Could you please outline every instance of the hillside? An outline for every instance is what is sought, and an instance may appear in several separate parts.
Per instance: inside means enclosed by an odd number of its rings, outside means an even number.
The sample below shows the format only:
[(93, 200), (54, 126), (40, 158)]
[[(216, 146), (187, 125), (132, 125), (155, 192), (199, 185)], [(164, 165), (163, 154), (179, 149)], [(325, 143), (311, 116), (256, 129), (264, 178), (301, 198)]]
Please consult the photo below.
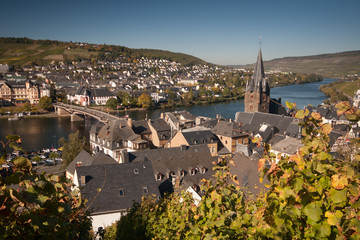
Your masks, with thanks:
[(0, 63), (12, 65), (26, 65), (35, 63), (40, 65), (48, 63), (52, 61), (71, 61), (77, 59), (86, 59), (90, 60), (95, 59), (105, 59), (112, 60), (117, 57), (122, 56), (131, 60), (140, 57), (147, 57), (153, 59), (163, 59), (174, 60), (184, 65), (201, 64), (205, 64), (206, 62), (200, 59), (190, 55), (161, 50), (151, 49), (133, 49), (121, 46), (109, 45), (102, 45), (83, 43), (77, 43), (48, 40), (34, 40), (26, 38), (0, 38)]
[[(345, 52), (330, 54), (326, 54), (310, 56), (296, 57), (286, 57), (272, 60), (268, 61), (264, 61), (264, 65), (266, 70), (279, 70), (285, 72), (308, 73), (312, 73), (331, 76), (337, 75), (354, 74), (360, 74), (360, 51), (348, 51), (350, 52)], [(253, 64), (249, 65), (245, 65), (244, 68), (253, 68)]]

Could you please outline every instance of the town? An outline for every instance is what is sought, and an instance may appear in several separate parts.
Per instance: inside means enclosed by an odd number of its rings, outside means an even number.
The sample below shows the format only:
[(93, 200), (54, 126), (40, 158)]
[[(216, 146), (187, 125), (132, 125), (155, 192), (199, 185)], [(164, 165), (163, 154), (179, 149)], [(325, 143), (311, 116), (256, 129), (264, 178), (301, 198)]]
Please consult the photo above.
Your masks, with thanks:
[[(65, 175), (88, 201), (94, 231), (98, 231), (114, 223), (127, 214), (134, 202), (141, 202), (142, 197), (153, 195), (159, 199), (170, 193), (184, 191), (190, 193), (195, 203), (199, 203), (205, 193), (202, 186), (203, 179), (214, 179), (214, 167), (231, 158), (230, 173), (237, 178), (231, 182), (240, 187), (245, 187), (247, 194), (257, 194), (266, 189), (267, 179), (263, 182), (259, 181), (258, 165), (266, 150), (263, 146), (270, 145), (270, 154), (277, 156), (277, 160), (297, 154), (302, 145), (302, 129), (294, 112), (288, 111), (280, 99), (271, 99), (269, 79), (265, 76), (261, 50), (253, 70), (219, 68), (215, 66), (199, 65), (189, 67), (167, 60), (150, 60), (145, 58), (137, 59), (135, 63), (118, 61), (112, 62), (98, 61), (96, 65), (90, 65), (86, 61), (67, 64), (62, 63), (24, 68), (22, 73), (10, 74), (4, 73), (0, 91), (2, 106), (13, 104), (21, 106), (26, 102), (33, 104), (39, 103), (41, 98), (48, 97), (57, 92), (56, 97), (67, 101), (52, 104), (59, 116), (71, 116), (71, 121), (82, 121), (85, 114), (100, 120), (97, 124), (92, 126), (89, 134), (90, 152), (83, 150), (66, 166)], [(130, 101), (146, 96), (151, 98), (147, 106), (144, 100), (143, 107), (185, 99), (191, 94), (191, 99), (210, 97), (221, 98), (231, 96), (245, 96), (245, 111), (236, 113), (234, 120), (226, 119), (219, 115), (215, 118), (196, 116), (186, 111), (164, 112), (159, 119), (134, 120), (129, 117), (118, 117), (93, 106), (108, 106), (112, 99), (117, 101), (112, 109), (133, 107)], [(360, 136), (360, 127), (346, 119), (344, 115), (338, 115), (335, 108), (329, 105), (308, 106), (306, 111), (319, 115), (321, 122), (332, 125), (332, 130), (329, 134), (331, 151), (334, 155), (352, 139)], [(225, 79), (230, 72), (240, 76), (240, 82), (230, 87), (212, 79)], [(358, 93), (352, 101), (357, 107), (360, 98)], [(6, 73), (9, 69), (3, 65), (2, 69)], [(126, 96), (120, 102), (118, 96)], [(103, 69), (109, 69), (106, 73), (102, 74)], [(355, 153), (349, 153), (353, 159)], [(269, 168), (272, 162), (266, 162)], [(54, 161), (47, 166), (55, 165)], [(256, 143), (257, 138), (262, 144)]]

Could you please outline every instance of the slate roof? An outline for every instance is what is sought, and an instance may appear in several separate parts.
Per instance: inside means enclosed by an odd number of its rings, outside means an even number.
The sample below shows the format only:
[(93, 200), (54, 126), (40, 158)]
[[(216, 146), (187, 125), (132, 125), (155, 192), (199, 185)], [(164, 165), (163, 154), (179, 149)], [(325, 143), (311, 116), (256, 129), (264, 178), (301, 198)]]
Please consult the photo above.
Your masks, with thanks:
[(254, 135), (258, 133), (261, 127), (265, 124), (267, 124), (274, 127), (274, 134), (278, 133), (296, 136), (299, 130), (297, 119), (285, 116), (267, 113), (258, 112), (250, 113), (237, 112), (235, 116), (235, 122), (239, 123), (243, 123), (242, 129), (246, 132), (252, 133)]
[(286, 137), (286, 138), (272, 145), (272, 150), (273, 150), (285, 153), (291, 155), (295, 154), (299, 148), (303, 145), (299, 139), (290, 137)]
[(189, 145), (204, 144), (216, 142), (218, 142), (218, 138), (209, 130), (204, 130), (200, 131), (190, 131), (182, 132), (182, 134)]
[(92, 134), (98, 134), (98, 133), (100, 130), (104, 125), (105, 124), (101, 122), (97, 122), (99, 123), (92, 125), (90, 130), (89, 133)]
[(132, 131), (133, 129), (134, 133), (142, 135), (140, 134), (151, 134), (151, 130), (150, 129), (147, 121), (145, 120), (141, 120), (137, 121), (133, 121), (132, 124)]
[(151, 124), (154, 129), (159, 132), (162, 131), (171, 131), (171, 129), (169, 125), (167, 124), (165, 120), (161, 119), (157, 119), (155, 120), (151, 120)]
[(84, 150), (81, 150), (80, 152), (70, 164), (66, 167), (66, 171), (71, 172), (69, 173), (74, 174), (75, 170), (75, 168), (78, 162), (81, 162), (81, 165), (84, 166), (88, 166), (92, 164), (93, 160), (93, 159), (89, 153)]
[(230, 173), (237, 176), (237, 180), (239, 184), (232, 182), (236, 185), (246, 188), (244, 192), (246, 193), (259, 194), (262, 189), (266, 191), (269, 189), (265, 187), (265, 184), (269, 184), (268, 178), (264, 177), (263, 183), (260, 183), (259, 178), (258, 165), (258, 161), (252, 160), (248, 157), (241, 153), (237, 153), (232, 157), (233, 164), (229, 162)]
[(286, 136), (281, 134), (275, 134), (272, 138), (268, 143), (271, 145), (273, 145), (279, 142), (280, 141), (281, 141), (286, 138)]
[[(116, 212), (128, 209), (132, 207), (134, 202), (140, 202), (142, 196), (156, 194), (154, 195), (159, 196), (159, 192), (153, 175), (153, 171), (151, 163), (147, 161), (137, 162), (119, 164), (95, 165), (76, 168), (78, 180), (81, 185), (81, 176), (85, 176), (86, 184), (81, 186), (80, 191), (83, 196), (88, 199), (87, 205), (90, 206), (89, 210), (95, 215), (103, 213)], [(120, 189), (123, 190), (123, 196), (120, 195)], [(101, 188), (100, 192), (97, 190)]]
[(91, 90), (90, 88), (91, 96), (94, 97), (110, 97), (114, 96), (114, 94), (110, 92), (107, 88), (92, 88)]
[(243, 125), (250, 124), (251, 121), (254, 115), (253, 113), (243, 112), (237, 112), (235, 115), (235, 122), (240, 123)]
[(199, 125), (199, 126), (203, 126), (207, 128), (211, 129), (216, 126), (216, 124), (220, 121), (217, 119), (209, 119), (211, 120), (207, 120), (200, 124)]
[(217, 124), (212, 130), (212, 132), (219, 136), (219, 135), (233, 138), (236, 137), (246, 136), (249, 134), (243, 133), (243, 132), (238, 123), (221, 121), (217, 123)]
[(254, 92), (263, 92), (270, 93), (270, 86), (268, 81), (265, 77), (264, 68), (261, 49), (260, 48), (258, 56), (257, 61), (255, 64), (254, 71), (253, 75), (250, 81), (251, 82), (247, 81), (246, 87), (246, 91)]
[(176, 112), (181, 115), (181, 117), (182, 115), (184, 119), (192, 120), (194, 121), (196, 120), (196, 116), (185, 110), (181, 111)]
[(101, 151), (94, 156), (93, 157), (93, 161), (91, 165), (95, 165), (112, 164), (117, 164), (119, 163), (110, 156)]
[[(173, 188), (169, 176), (170, 172), (174, 172), (176, 176), (181, 178), (181, 188), (185, 189), (191, 186), (196, 185), (201, 186), (201, 180), (211, 178), (213, 174), (213, 166), (212, 162), (216, 159), (211, 156), (208, 146), (202, 143), (201, 145), (185, 146), (170, 148), (163, 148), (132, 152), (127, 152), (129, 162), (139, 162), (150, 161), (154, 171), (153, 176), (155, 180), (158, 174), (165, 176), (162, 180), (158, 180), (159, 189), (161, 194), (168, 192), (172, 192)], [(180, 176), (181, 170), (185, 170), (185, 177)], [(192, 169), (196, 169), (196, 174), (192, 175), (190, 174)], [(200, 173), (202, 168), (206, 169), (206, 173)]]
[(98, 137), (104, 140), (106, 140), (112, 142), (119, 142), (121, 141), (128, 140), (131, 136), (135, 135), (135, 134), (131, 128), (127, 125), (127, 121), (120, 119), (121, 120), (116, 120), (109, 123), (105, 125), (99, 130)]

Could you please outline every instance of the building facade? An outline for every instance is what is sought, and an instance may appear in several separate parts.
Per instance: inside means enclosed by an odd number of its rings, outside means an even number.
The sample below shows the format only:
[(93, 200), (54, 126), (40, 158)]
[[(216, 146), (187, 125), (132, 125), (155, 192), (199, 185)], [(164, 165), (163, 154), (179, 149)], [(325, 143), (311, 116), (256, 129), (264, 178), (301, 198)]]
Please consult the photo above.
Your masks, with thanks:
[(28, 100), (31, 104), (35, 104), (39, 103), (39, 100), (41, 96), (40, 86), (31, 82), (32, 81), (28, 80), (24, 82), (13, 82), (7, 81), (4, 83), (0, 85), (0, 99), (9, 102), (13, 103), (17, 101)]

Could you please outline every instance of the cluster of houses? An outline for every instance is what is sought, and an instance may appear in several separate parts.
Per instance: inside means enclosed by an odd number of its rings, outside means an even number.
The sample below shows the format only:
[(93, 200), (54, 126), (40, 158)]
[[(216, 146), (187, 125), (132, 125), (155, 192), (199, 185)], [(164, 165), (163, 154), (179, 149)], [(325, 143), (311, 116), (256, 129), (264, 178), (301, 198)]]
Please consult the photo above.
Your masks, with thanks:
[[(283, 157), (295, 154), (301, 147), (302, 132), (298, 119), (288, 115), (280, 106), (271, 107), (270, 100), (270, 90), (263, 71), (261, 53), (260, 51), (253, 79), (247, 83), (245, 98), (245, 112), (237, 112), (234, 119), (225, 119), (219, 116), (213, 119), (194, 115), (186, 111), (170, 112), (162, 113), (159, 119), (134, 120), (130, 118), (121, 119), (105, 124), (99, 123), (91, 127), (90, 134), (91, 155), (83, 150), (66, 169), (66, 175), (88, 200), (89, 207), (92, 211), (93, 225), (94, 230), (111, 224), (127, 213), (128, 209), (132, 207), (133, 201), (140, 202), (142, 197), (152, 195), (159, 198), (169, 193), (183, 190), (192, 194), (195, 204), (199, 202), (204, 193), (202, 189), (202, 179), (213, 179), (214, 172), (213, 167), (224, 159), (231, 157), (230, 172), (238, 177), (235, 184), (254, 194), (265, 188), (263, 184), (259, 182), (258, 167), (258, 161), (264, 153), (264, 148), (254, 143), (251, 139), (258, 138), (270, 146), (271, 152)], [(318, 106), (320, 107), (308, 107), (310, 112), (318, 112), (322, 117), (324, 122), (332, 124), (333, 129), (330, 135), (330, 145), (334, 152), (349, 138), (359, 136), (360, 128), (355, 124), (351, 129), (349, 123), (343, 116), (338, 116), (334, 107)], [(281, 98), (274, 103), (281, 104)]]
[[(201, 189), (202, 179), (211, 179), (214, 173), (213, 168), (218, 162), (227, 157), (231, 157), (234, 161), (229, 166), (232, 174), (238, 176), (237, 184), (256, 194), (265, 186), (259, 182), (257, 168), (259, 159), (263, 156), (264, 149), (251, 141), (255, 136), (271, 146), (271, 152), (283, 157), (295, 154), (301, 147), (301, 130), (298, 119), (289, 116), (258, 112), (238, 112), (234, 120), (218, 117), (213, 119), (195, 116), (185, 111), (162, 113), (160, 119), (134, 120), (130, 118), (118, 120), (105, 124), (99, 123), (93, 126), (90, 131), (90, 137), (91, 155), (83, 150), (66, 169), (66, 176), (78, 187), (91, 204), (94, 229), (106, 226), (117, 220), (130, 209), (134, 201), (140, 202), (143, 196), (154, 195), (160, 197), (167, 193), (184, 190), (191, 193), (196, 201), (200, 201), (203, 193)], [(330, 122), (333, 126), (333, 130), (330, 135), (330, 144), (334, 151), (345, 142), (343, 140), (360, 135), (360, 127), (349, 128), (349, 122), (342, 116), (337, 116), (335, 108), (321, 106), (308, 108), (310, 111), (320, 113), (324, 122)], [(101, 193), (96, 190), (102, 188)]]
[[(44, 91), (49, 89), (49, 85), (53, 84), (58, 91), (67, 95), (67, 99), (83, 106), (94, 104), (97, 105), (104, 105), (109, 98), (115, 97), (119, 91), (128, 93), (131, 97), (135, 98), (144, 93), (148, 94), (155, 103), (159, 103), (168, 101), (169, 97), (177, 99), (181, 98), (182, 94), (186, 93), (192, 90), (195, 96), (198, 96), (200, 86), (204, 86), (209, 90), (215, 86), (205, 84), (204, 78), (215, 79), (219, 78), (228, 72), (248, 72), (243, 69), (232, 69), (215, 66), (210, 66), (206, 64), (200, 64), (191, 66), (184, 66), (178, 62), (161, 59), (150, 59), (143, 57), (130, 62), (127, 58), (120, 57), (114, 61), (102, 61), (92, 62), (88, 60), (69, 62), (53, 62), (47, 65), (39, 66), (26, 66), (22, 67), (22, 71), (14, 72), (9, 72), (9, 66), (0, 64), (0, 84), (5, 84), (3, 93), (0, 97), (2, 99), (10, 104), (14, 104), (18, 101), (26, 99), (33, 103), (37, 103), (38, 99), (44, 95)], [(36, 93), (38, 96), (28, 94), (26, 95), (18, 91), (19, 86), (14, 86), (14, 82), (25, 84), (24, 81), (30, 81), (32, 85), (37, 86)], [(175, 96), (169, 96), (169, 91), (173, 92)], [(225, 87), (217, 84), (220, 89)], [(24, 79), (20, 81), (19, 78)]]

